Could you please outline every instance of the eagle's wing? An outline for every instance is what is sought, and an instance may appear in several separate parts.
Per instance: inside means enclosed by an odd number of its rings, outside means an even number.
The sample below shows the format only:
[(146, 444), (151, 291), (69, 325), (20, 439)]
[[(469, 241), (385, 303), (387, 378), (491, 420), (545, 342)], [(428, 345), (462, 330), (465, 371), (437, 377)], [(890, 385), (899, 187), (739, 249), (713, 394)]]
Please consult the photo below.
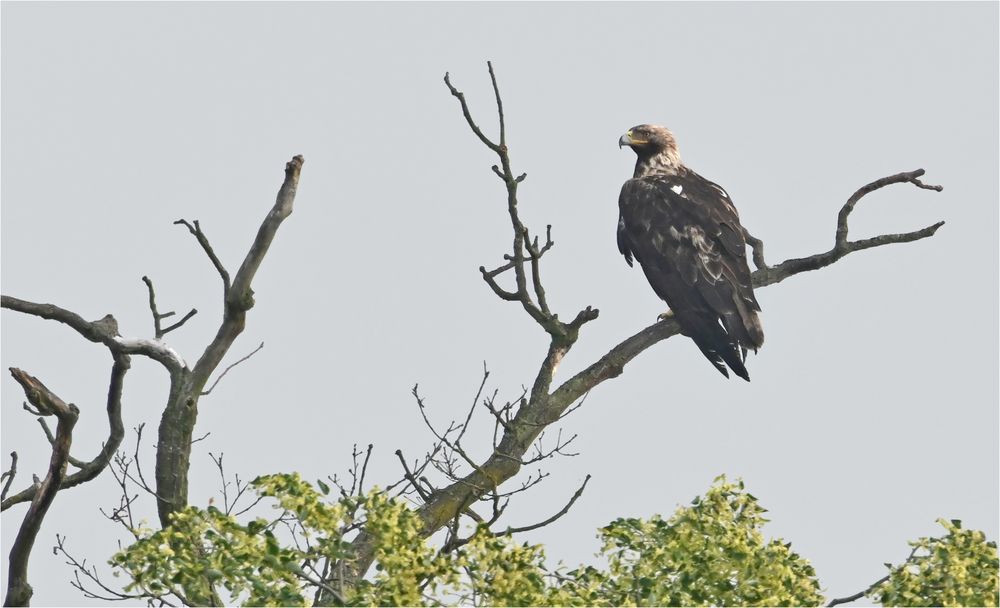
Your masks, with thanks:
[(631, 267), (633, 264), (633, 258), (631, 250), (628, 243), (628, 236), (624, 219), (620, 212), (617, 228), (617, 241), (619, 250), (626, 260), (627, 264)]
[[(627, 180), (620, 196), (619, 246), (638, 260), (655, 292), (672, 308), (686, 334), (696, 333), (695, 324), (711, 334), (721, 321), (729, 341), (745, 348), (757, 349), (763, 342), (763, 332), (756, 314), (760, 308), (753, 293), (744, 235), (736, 209), (723, 189), (688, 169), (674, 176), (655, 175)], [(719, 343), (714, 350), (722, 350)]]

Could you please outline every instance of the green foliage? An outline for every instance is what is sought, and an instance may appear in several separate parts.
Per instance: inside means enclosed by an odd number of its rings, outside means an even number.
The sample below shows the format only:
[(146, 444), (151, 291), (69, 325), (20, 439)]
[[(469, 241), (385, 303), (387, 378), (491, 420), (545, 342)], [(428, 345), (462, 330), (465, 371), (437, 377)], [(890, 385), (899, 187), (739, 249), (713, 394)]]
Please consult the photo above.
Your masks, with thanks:
[[(296, 474), (259, 477), (251, 484), (260, 495), (271, 500), (280, 514), (271, 521), (259, 518), (244, 524), (213, 507), (203, 510), (191, 507), (175, 515), (171, 527), (160, 531), (137, 530), (140, 540), (114, 556), (110, 562), (132, 578), (128, 590), (155, 598), (175, 596), (187, 604), (213, 601), (249, 605), (309, 605), (325, 567), (352, 556), (345, 536), (362, 526), (376, 538), (376, 570), (370, 578), (351, 589), (327, 588), (349, 605), (632, 606), (659, 605), (820, 605), (823, 601), (813, 567), (780, 539), (766, 540), (761, 532), (765, 511), (739, 481), (732, 483), (720, 476), (706, 494), (667, 518), (618, 519), (599, 531), (607, 567), (548, 570), (542, 546), (515, 542), (509, 535), (497, 534), (480, 525), (458, 549), (445, 553), (425, 541), (420, 517), (404, 503), (375, 490), (361, 496), (328, 501), (329, 488), (319, 483), (319, 491)], [(923, 554), (892, 570), (892, 577), (872, 593), (886, 605), (997, 605), (997, 554), (995, 544), (986, 543), (982, 533), (962, 530), (957, 522), (944, 523), (950, 534), (945, 539), (921, 539), (913, 544)], [(229, 593), (229, 599), (216, 595), (221, 589)]]
[(889, 579), (876, 587), (869, 595), (883, 605), (898, 606), (997, 606), (1000, 599), (1000, 582), (997, 577), (1000, 566), (996, 542), (987, 542), (982, 532), (962, 529), (960, 520), (937, 520), (948, 532), (943, 538), (922, 538), (910, 543), (914, 550), (912, 556), (900, 566), (890, 567)]
[[(259, 518), (242, 525), (233, 517), (213, 507), (203, 510), (191, 506), (172, 516), (171, 526), (157, 532), (139, 531), (140, 540), (112, 557), (111, 564), (125, 571), (133, 580), (125, 589), (130, 592), (140, 591), (152, 598), (175, 594), (186, 603), (203, 603), (213, 595), (210, 586), (227, 590), (232, 598), (242, 598), (247, 605), (286, 606), (307, 606), (303, 588), (304, 575), (301, 564), (327, 555), (334, 557), (345, 555), (340, 531), (348, 512), (345, 504), (327, 505), (319, 500), (319, 494), (294, 474), (260, 477), (252, 483), (262, 496), (275, 498), (283, 516), (272, 522)], [(292, 517), (301, 525), (307, 538), (311, 538), (314, 548), (305, 550), (282, 544), (274, 530), (287, 517)]]
[(742, 481), (731, 483), (720, 477), (704, 496), (695, 498), (690, 506), (679, 508), (668, 521), (657, 515), (649, 519), (618, 519), (600, 531), (603, 553), (610, 564), (606, 573), (589, 568), (572, 572), (569, 576), (586, 586), (585, 603), (608, 605), (720, 605), (765, 605), (769, 606), (818, 605), (823, 601), (816, 575), (809, 562), (790, 550), (790, 543), (783, 543), (780, 539), (765, 541), (760, 529), (766, 520), (756, 498), (745, 492)]
[[(375, 556), (377, 561), (375, 579), (359, 589), (359, 597), (353, 598), (352, 603), (371, 605), (413, 606), (422, 604), (424, 591), (432, 593), (440, 587), (444, 587), (457, 581), (457, 570), (451, 556), (440, 554), (426, 543), (421, 532), (422, 523), (418, 516), (402, 502), (389, 499), (385, 494), (373, 492), (365, 499), (368, 515), (366, 530), (377, 537), (378, 543)], [(423, 588), (423, 582), (428, 582), (427, 589)]]

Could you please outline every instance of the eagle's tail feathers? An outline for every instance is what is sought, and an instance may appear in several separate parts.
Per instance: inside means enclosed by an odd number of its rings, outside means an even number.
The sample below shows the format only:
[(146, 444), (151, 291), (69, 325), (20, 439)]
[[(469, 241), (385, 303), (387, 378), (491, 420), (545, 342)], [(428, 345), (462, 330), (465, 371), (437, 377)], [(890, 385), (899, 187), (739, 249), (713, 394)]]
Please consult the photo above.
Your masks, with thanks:
[(704, 355), (724, 376), (729, 377), (726, 365), (740, 377), (749, 382), (749, 375), (737, 347), (721, 325), (716, 321), (686, 315), (684, 320), (679, 319), (682, 325), (689, 325), (688, 333)]

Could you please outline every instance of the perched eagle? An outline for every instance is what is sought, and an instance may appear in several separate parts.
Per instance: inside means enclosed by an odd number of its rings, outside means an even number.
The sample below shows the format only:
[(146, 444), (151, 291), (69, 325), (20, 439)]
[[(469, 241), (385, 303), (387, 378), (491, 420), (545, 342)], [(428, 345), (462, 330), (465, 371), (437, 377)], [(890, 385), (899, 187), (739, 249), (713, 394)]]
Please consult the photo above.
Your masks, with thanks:
[(747, 349), (757, 350), (763, 343), (763, 329), (757, 313), (760, 307), (753, 293), (750, 270), (747, 263), (745, 235), (736, 209), (725, 190), (682, 164), (673, 134), (662, 126), (641, 125), (633, 128), (620, 138), (618, 146), (629, 146), (637, 155), (634, 177), (623, 184), (619, 200), (620, 215), (617, 232), (618, 247), (631, 267), (633, 258), (638, 260), (653, 290), (671, 309), (660, 318), (673, 314), (683, 334), (689, 336), (713, 365), (728, 378), (727, 364), (741, 378), (750, 381), (744, 362)]

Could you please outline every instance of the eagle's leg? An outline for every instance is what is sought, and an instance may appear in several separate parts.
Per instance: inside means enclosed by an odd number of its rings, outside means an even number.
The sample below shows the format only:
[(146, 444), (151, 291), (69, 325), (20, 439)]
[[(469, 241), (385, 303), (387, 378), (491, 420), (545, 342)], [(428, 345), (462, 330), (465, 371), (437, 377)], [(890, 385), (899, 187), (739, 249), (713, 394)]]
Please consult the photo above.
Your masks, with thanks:
[(675, 316), (672, 310), (668, 309), (666, 312), (662, 313), (657, 316), (657, 321), (666, 321), (671, 319)]

